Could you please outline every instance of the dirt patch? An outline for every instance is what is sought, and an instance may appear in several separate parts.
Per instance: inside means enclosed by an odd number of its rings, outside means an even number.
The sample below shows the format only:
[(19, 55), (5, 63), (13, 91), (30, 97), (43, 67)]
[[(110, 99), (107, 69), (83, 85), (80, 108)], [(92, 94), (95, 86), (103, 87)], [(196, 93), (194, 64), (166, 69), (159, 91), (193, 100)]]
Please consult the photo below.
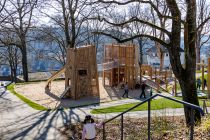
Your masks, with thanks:
[[(183, 116), (179, 117), (153, 117), (151, 120), (151, 139), (158, 140), (169, 140), (173, 139), (178, 140), (185, 140), (189, 139), (189, 130), (186, 126), (185, 124), (185, 120)], [(136, 119), (126, 118), (124, 120), (124, 139), (127, 140), (147, 140), (147, 118)], [(81, 139), (82, 133), (82, 125), (83, 124), (79, 123), (78, 124), (70, 125), (65, 126), (59, 129), (62, 135), (63, 135), (68, 139), (77, 140)], [(194, 137), (195, 140), (210, 140), (210, 117), (203, 119), (202, 124), (195, 126), (195, 130)], [(120, 120), (115, 120), (117, 121), (113, 121), (110, 123), (106, 124), (106, 139), (109, 140), (119, 140), (120, 138)], [(96, 140), (101, 140), (102, 138), (102, 130), (97, 130), (97, 136)]]
[(92, 97), (85, 97), (78, 100), (66, 99), (61, 99), (60, 97), (65, 89), (65, 82), (64, 80), (58, 81), (54, 81), (51, 83), (51, 87), (50, 91), (45, 89), (46, 83), (46, 81), (23, 84), (17, 85), (15, 87), (15, 91), (36, 103), (48, 108), (54, 109), (55, 108), (65, 108), (82, 106), (102, 102), (107, 102), (116, 100), (121, 99), (121, 94), (123, 94), (123, 89), (119, 89), (108, 87), (104, 87), (102, 83), (102, 79), (99, 79), (99, 84), (100, 98)]
[[(51, 87), (50, 91), (45, 89), (46, 83), (46, 81), (30, 83), (17, 85), (15, 87), (15, 91), (20, 94), (21, 94), (27, 98), (38, 104), (50, 109), (61, 108), (77, 107), (87, 105), (104, 102), (114, 101), (122, 99), (122, 96), (124, 92), (124, 90), (119, 87), (114, 87), (106, 86), (104, 87), (102, 83), (102, 78), (99, 78), (99, 86), (100, 98), (90, 97), (85, 97), (78, 100), (66, 99), (61, 99), (60, 97), (64, 91), (65, 89), (65, 81), (63, 80), (58, 81), (54, 81), (51, 83)], [(140, 93), (141, 93), (140, 89), (136, 89), (138, 90), (129, 90), (129, 98), (138, 99), (139, 99)], [(146, 96), (149, 97), (150, 96), (149, 91), (147, 88), (146, 92)]]

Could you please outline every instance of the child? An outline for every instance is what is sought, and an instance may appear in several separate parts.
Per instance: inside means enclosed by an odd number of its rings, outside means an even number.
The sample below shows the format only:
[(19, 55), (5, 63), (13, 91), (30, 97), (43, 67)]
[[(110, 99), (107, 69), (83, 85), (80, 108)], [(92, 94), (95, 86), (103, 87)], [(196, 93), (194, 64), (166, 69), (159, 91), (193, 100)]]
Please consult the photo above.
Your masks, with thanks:
[(147, 85), (143, 82), (141, 86), (141, 89), (142, 91), (140, 95), (140, 100), (142, 96), (143, 95), (146, 100), (145, 90), (146, 86)]
[(128, 99), (128, 91), (129, 93), (128, 88), (128, 83), (127, 81), (124, 87), (124, 93), (122, 97), (126, 96)]
[(96, 124), (94, 121), (94, 119), (89, 115), (88, 115), (85, 117), (83, 130), (82, 135), (82, 140), (95, 140), (96, 136), (96, 132), (95, 127), (101, 128), (101, 127), (103, 123)]

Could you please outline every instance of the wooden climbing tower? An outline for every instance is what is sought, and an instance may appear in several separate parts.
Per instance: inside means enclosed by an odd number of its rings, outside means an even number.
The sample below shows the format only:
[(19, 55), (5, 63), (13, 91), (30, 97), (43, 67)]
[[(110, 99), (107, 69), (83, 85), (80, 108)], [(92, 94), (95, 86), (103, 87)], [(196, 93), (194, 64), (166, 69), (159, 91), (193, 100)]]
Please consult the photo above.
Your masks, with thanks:
[(90, 46), (86, 46), (77, 48), (68, 48), (67, 51), (66, 64), (62, 69), (58, 71), (47, 80), (46, 88), (50, 89), (50, 83), (60, 75), (65, 72), (65, 91), (62, 92), (61, 98), (65, 97), (69, 97), (74, 99), (75, 100), (76, 100), (83, 97), (90, 96), (99, 97), (99, 90), (98, 75), (97, 71), (96, 54), (96, 50), (95, 46), (94, 46), (88, 45)]
[(90, 46), (86, 46), (78, 48), (69, 48), (67, 54), (66, 64), (65, 79), (65, 86), (67, 89), (70, 85), (71, 86), (71, 90), (65, 95), (68, 95), (75, 100), (86, 96), (92, 96), (99, 97), (99, 90), (98, 75), (97, 71), (96, 54), (96, 50), (95, 46), (88, 45)]
[(133, 88), (135, 83), (135, 46), (131, 44), (129, 45), (106, 45), (104, 48), (104, 57), (103, 76), (103, 82), (105, 86), (106, 84), (106, 80), (110, 81), (109, 82), (109, 86), (117, 86), (119, 83), (124, 82), (128, 82), (128, 84), (129, 88)]

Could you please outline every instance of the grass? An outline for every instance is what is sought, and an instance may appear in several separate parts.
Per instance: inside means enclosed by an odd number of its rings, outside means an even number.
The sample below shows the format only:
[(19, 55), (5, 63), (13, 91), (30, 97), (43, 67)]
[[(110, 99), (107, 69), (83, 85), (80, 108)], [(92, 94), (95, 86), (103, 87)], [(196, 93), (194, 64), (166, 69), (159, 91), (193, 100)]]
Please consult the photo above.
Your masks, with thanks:
[(34, 109), (39, 110), (44, 110), (42, 111), (46, 110), (50, 110), (49, 109), (34, 102), (21, 95), (14, 90), (14, 84), (12, 84), (8, 86), (7, 89), (8, 90), (19, 98), (24, 102)]
[[(183, 106), (183, 105), (166, 99), (161, 98), (163, 99), (152, 100), (151, 103), (151, 109), (154, 110), (158, 110), (166, 108), (166, 106), (169, 108), (182, 108)], [(121, 105), (110, 107), (98, 109), (94, 109), (90, 112), (92, 113), (95, 114), (102, 114), (109, 113), (122, 112), (138, 104), (139, 103), (132, 103), (128, 104)], [(146, 103), (132, 110), (133, 111), (143, 111), (148, 109), (148, 104)]]
[[(183, 108), (183, 105), (167, 99), (162, 98), (160, 99), (152, 100), (151, 103), (151, 110), (158, 110), (168, 108)], [(114, 113), (126, 111), (128, 109), (138, 104), (139, 103), (129, 103), (131, 104), (127, 104), (115, 106), (104, 108), (96, 109), (94, 109), (90, 112), (93, 114), (99, 114)], [(141, 111), (148, 110), (148, 105), (149, 104), (145, 103), (144, 104), (130, 111)], [(201, 106), (203, 105), (203, 101), (199, 100), (200, 107)], [(210, 106), (210, 101), (208, 101), (206, 102), (207, 106)], [(181, 97), (180, 97), (175, 98), (181, 100)]]
[[(196, 73), (202, 73), (202, 69), (198, 70), (196, 70)], [(204, 72), (207, 71), (207, 68), (204, 68)]]
[[(204, 79), (208, 80), (207, 79), (207, 74), (204, 74)], [(202, 80), (202, 76), (198, 77)]]

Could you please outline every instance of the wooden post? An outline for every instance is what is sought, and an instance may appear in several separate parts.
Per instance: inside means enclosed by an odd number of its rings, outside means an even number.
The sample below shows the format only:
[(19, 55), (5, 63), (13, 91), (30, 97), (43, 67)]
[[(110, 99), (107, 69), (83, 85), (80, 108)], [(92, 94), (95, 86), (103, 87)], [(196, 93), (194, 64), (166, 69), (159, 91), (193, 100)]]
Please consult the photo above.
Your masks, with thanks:
[(105, 86), (105, 72), (103, 68), (103, 86)]
[(157, 79), (157, 89), (159, 92), (160, 87), (159, 89), (160, 85), (160, 79), (161, 78)]
[(118, 59), (119, 63), (118, 68), (118, 85), (120, 82), (120, 47), (118, 47)]
[(167, 79), (167, 70), (165, 70), (165, 80), (166, 90), (168, 86)]
[(156, 81), (157, 77), (156, 79), (157, 74), (157, 70), (155, 66), (155, 83)]
[(151, 66), (150, 67), (150, 78), (152, 81), (153, 70)]
[(202, 92), (204, 92), (204, 60), (202, 60), (202, 65), (203, 63), (202, 68)]
[(140, 75), (140, 83), (139, 84), (143, 83), (142, 82), (142, 66), (141, 62), (139, 66), (141, 68), (139, 69)]
[[(99, 84), (99, 79), (97, 65), (97, 60), (96, 56), (97, 56), (96, 48), (97, 47), (93, 46), (94, 58), (94, 65), (96, 74), (95, 77), (96, 75), (96, 80), (97, 92), (97, 96), (100, 97)], [(91, 78), (92, 78), (92, 77), (91, 76)]]
[(210, 58), (208, 58), (208, 67), (207, 80), (207, 87), (208, 99), (210, 99)]
[[(105, 82), (106, 74), (105, 76), (104, 64), (103, 67), (103, 86), (105, 86)], [(106, 46), (104, 46), (104, 61), (102, 62), (106, 63)]]
[(132, 59), (131, 57), (132, 61), (132, 86), (133, 90), (136, 82), (137, 81), (133, 81), (136, 80), (135, 75), (135, 65), (134, 67), (135, 61), (135, 47), (136, 46), (132, 45), (132, 51), (133, 49), (132, 53), (133, 51), (132, 55)]

